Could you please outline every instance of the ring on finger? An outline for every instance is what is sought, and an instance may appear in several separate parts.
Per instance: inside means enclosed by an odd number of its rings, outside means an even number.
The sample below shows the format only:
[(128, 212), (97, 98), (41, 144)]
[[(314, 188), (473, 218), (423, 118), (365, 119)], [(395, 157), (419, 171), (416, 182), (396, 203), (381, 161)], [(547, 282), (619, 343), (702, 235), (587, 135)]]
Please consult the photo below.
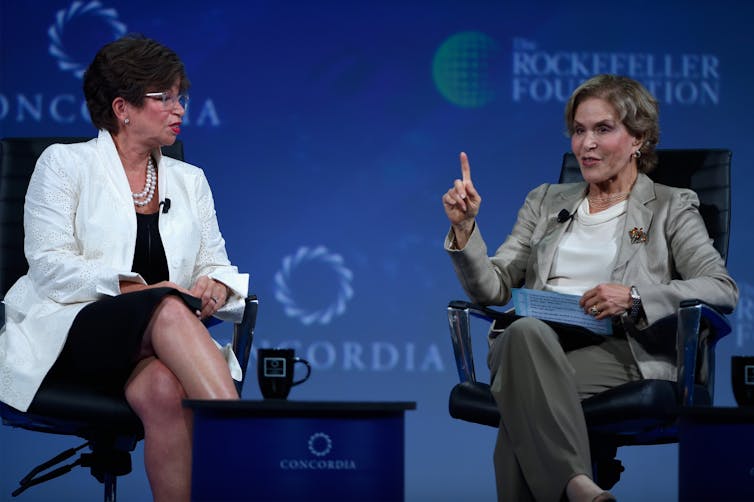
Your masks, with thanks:
[(593, 316), (596, 316), (600, 314), (600, 310), (595, 306), (593, 306), (589, 309), (589, 313)]

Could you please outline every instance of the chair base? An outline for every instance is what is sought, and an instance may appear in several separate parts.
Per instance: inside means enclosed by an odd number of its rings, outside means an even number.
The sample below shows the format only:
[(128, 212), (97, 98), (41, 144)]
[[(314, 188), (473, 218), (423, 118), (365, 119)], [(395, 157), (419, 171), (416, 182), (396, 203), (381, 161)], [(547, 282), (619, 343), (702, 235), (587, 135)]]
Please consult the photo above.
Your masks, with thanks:
[[(116, 496), (116, 483), (117, 477), (129, 474), (132, 469), (130, 452), (102, 446), (88, 441), (77, 447), (66, 450), (47, 461), (35, 467), (19, 481), (19, 487), (11, 493), (14, 498), (29, 488), (64, 475), (77, 466), (88, 467), (91, 473), (99, 482), (104, 484), (105, 493), (104, 501), (114, 501)], [(74, 456), (80, 450), (88, 445), (91, 449), (91, 453), (81, 453), (74, 462), (64, 465), (58, 465)]]

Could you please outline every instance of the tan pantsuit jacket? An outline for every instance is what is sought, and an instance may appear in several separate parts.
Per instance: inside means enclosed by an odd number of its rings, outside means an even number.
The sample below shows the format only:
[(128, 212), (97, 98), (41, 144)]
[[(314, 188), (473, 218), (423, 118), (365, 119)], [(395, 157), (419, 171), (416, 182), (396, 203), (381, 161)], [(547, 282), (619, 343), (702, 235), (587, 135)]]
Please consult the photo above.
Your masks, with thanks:
[[(676, 312), (681, 300), (697, 298), (716, 306), (732, 309), (737, 304), (738, 290), (718, 252), (714, 248), (698, 209), (699, 199), (693, 191), (656, 184), (649, 177), (640, 173), (628, 199), (625, 227), (620, 235), (616, 259), (611, 276), (612, 282), (636, 286), (641, 296), (645, 316), (636, 327), (641, 328)], [(453, 250), (453, 232), (449, 233), (445, 244), (461, 284), (472, 301), (486, 305), (504, 305), (510, 300), (512, 287), (544, 289), (558, 244), (569, 224), (557, 222), (557, 216), (563, 208), (572, 214), (586, 195), (587, 186), (585, 182), (568, 184), (543, 184), (530, 192), (519, 212), (512, 232), (492, 257), (488, 257), (487, 248), (477, 224), (464, 250)], [(676, 380), (676, 356), (668, 350), (658, 351), (656, 345), (629, 335), (631, 350), (644, 378)], [(631, 239), (629, 233), (632, 228), (642, 229), (647, 241), (638, 242)], [(675, 347), (673, 343), (658, 345)]]

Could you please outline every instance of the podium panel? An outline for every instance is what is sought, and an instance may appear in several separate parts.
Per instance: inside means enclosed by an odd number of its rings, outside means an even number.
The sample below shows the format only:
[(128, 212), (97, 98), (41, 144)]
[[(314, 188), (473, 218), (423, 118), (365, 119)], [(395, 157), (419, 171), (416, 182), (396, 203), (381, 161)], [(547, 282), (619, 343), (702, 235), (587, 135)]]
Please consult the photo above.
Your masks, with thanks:
[(679, 426), (679, 501), (715, 501), (728, 500), (732, 501), (754, 500), (754, 408), (744, 408), (701, 407), (684, 409), (682, 413)]
[(192, 473), (192, 500), (199, 501), (331, 501), (346, 500), (395, 501), (404, 499), (404, 411), (416, 408), (415, 402), (301, 402), (281, 400), (251, 401), (205, 401), (187, 400), (184, 404), (194, 412), (194, 435)]

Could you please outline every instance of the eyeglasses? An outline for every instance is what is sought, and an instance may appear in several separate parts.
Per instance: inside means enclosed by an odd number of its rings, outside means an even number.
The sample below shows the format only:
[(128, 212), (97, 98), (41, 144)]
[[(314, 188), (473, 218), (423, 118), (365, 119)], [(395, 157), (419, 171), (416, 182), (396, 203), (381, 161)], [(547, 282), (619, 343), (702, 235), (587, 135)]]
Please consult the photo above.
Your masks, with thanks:
[(144, 96), (155, 100), (160, 100), (165, 109), (173, 109), (178, 103), (185, 110), (187, 109), (189, 102), (189, 96), (186, 94), (173, 95), (168, 92), (152, 92), (144, 94), (146, 95)]

